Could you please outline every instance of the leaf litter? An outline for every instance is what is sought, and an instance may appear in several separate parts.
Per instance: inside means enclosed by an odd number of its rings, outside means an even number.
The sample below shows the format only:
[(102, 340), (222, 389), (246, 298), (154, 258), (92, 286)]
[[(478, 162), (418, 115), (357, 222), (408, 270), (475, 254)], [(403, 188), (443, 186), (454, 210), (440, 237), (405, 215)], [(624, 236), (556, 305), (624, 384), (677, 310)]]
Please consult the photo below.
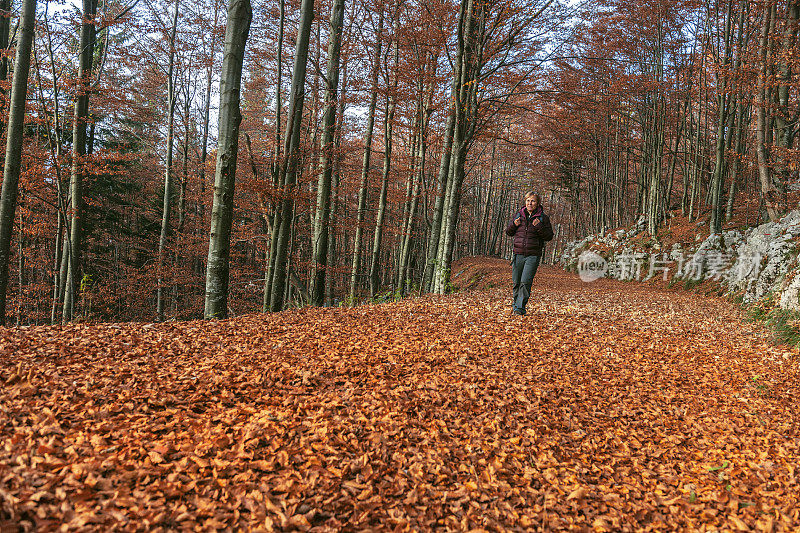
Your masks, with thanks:
[(430, 296), (352, 308), (307, 308), (270, 315), (255, 314), (217, 322), (81, 325), (0, 330), (0, 521), (1, 531), (64, 530), (419, 530), (717, 531), (784, 531), (800, 525), (798, 473), (797, 355), (773, 344), (758, 324), (746, 323), (730, 302), (641, 284), (602, 280), (587, 284), (559, 270), (543, 267), (534, 281), (534, 297), (524, 318), (510, 315), (508, 262), (483, 258), (462, 262), (460, 275), (475, 289), (447, 296)]

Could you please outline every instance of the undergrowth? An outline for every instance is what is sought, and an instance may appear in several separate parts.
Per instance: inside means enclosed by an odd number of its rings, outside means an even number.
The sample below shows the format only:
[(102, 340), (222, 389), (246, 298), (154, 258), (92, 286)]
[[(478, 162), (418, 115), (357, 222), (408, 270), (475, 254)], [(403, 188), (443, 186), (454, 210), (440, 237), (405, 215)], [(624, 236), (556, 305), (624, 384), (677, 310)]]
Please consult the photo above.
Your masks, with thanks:
[(774, 334), (776, 341), (795, 347), (800, 346), (800, 311), (789, 310), (778, 307), (775, 302), (775, 297), (774, 293), (770, 293), (761, 300), (751, 305), (746, 305), (745, 309), (750, 320), (760, 322), (767, 326)]

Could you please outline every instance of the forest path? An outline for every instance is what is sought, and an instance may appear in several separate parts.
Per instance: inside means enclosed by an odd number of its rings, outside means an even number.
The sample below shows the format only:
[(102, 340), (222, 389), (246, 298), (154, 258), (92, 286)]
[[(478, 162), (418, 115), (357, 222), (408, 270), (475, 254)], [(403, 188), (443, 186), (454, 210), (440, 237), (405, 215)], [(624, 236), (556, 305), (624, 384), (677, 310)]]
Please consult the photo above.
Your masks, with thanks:
[(393, 528), (628, 530), (792, 529), (800, 524), (798, 470), (798, 357), (788, 348), (774, 346), (761, 326), (745, 322), (730, 302), (641, 284), (602, 280), (589, 284), (553, 268), (542, 268), (534, 281), (534, 298), (525, 317), (510, 315), (508, 262), (484, 258), (468, 263), (462, 277), (501, 287), (352, 308), (304, 309), (273, 315), (249, 315), (226, 321), (0, 329), (0, 506), (0, 530), (18, 527), (119, 529), (257, 527), (309, 530)]

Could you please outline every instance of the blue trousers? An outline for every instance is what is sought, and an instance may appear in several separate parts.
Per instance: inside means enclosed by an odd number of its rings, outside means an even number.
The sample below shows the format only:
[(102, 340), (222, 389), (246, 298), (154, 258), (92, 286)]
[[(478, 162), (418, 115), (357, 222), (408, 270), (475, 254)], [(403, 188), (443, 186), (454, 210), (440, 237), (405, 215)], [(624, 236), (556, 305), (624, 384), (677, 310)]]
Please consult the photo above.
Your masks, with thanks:
[(526, 314), (526, 308), (531, 292), (532, 283), (540, 262), (540, 256), (527, 256), (519, 254), (514, 254), (512, 265), (513, 295), (513, 310), (523, 315)]

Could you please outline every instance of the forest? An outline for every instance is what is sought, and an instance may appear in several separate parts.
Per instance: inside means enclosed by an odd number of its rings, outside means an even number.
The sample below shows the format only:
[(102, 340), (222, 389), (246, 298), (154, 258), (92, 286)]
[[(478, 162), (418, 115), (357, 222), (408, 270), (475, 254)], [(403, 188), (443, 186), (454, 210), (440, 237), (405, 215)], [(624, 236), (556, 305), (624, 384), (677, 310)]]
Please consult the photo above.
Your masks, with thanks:
[[(595, 531), (797, 531), (800, 524), (800, 374), (800, 224), (798, 162), (800, 0), (228, 0), (64, 0), (48, 2), (0, 0), (0, 138), (5, 139), (0, 215), (0, 531)], [(537, 192), (554, 231), (538, 262), (534, 251), (513, 254), (514, 215)], [(536, 276), (510, 308), (512, 256), (517, 277)], [(537, 209), (522, 233), (550, 236)], [(637, 258), (650, 254), (650, 273), (642, 279)]]
[(749, 223), (777, 219), (790, 208), (787, 196), (797, 184), (799, 2), (792, 0), (603, 0), (588, 2), (549, 0), (372, 0), (232, 1), (86, 0), (79, 2), (2, 1), (0, 25), (0, 128), (6, 141), (0, 221), (0, 320), (9, 325), (37, 325), (75, 321), (155, 321), (232, 316), (308, 305), (323, 306), (385, 301), (412, 294), (449, 292), (452, 261), (471, 255), (508, 256), (511, 244), (502, 232), (527, 191), (538, 191), (556, 232), (544, 255), (550, 262), (571, 239), (644, 220), (652, 239), (675, 217), (687, 217), (716, 234), (726, 227), (735, 208), (745, 208)]

